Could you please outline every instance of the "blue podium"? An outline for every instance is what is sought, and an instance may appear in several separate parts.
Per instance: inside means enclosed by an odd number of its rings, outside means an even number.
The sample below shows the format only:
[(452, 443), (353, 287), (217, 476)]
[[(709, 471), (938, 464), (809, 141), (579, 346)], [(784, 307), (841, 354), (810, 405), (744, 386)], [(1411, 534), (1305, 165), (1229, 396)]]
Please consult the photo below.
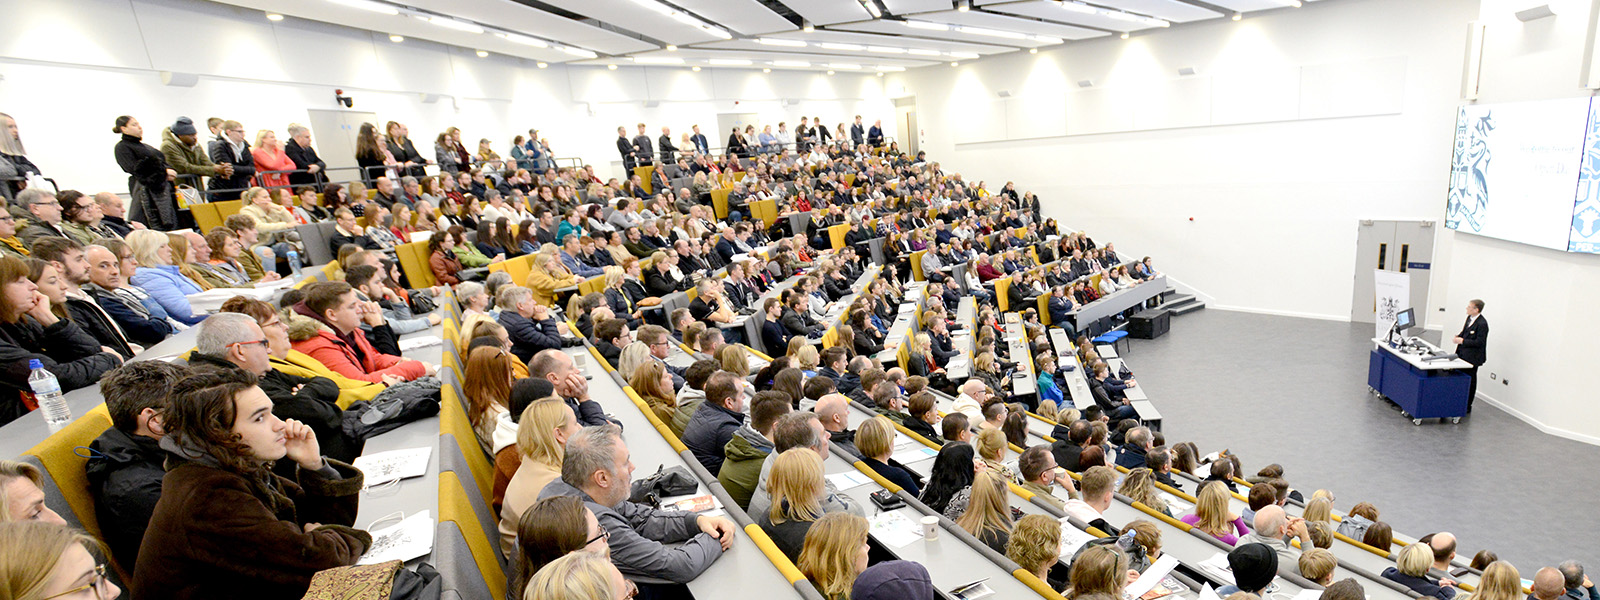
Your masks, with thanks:
[(1458, 359), (1443, 361), (1425, 362), (1420, 355), (1401, 353), (1381, 341), (1369, 356), (1368, 388), (1397, 404), (1414, 425), (1420, 425), (1423, 419), (1448, 419), (1456, 423), (1466, 414), (1471, 375), (1465, 371), (1471, 366)]

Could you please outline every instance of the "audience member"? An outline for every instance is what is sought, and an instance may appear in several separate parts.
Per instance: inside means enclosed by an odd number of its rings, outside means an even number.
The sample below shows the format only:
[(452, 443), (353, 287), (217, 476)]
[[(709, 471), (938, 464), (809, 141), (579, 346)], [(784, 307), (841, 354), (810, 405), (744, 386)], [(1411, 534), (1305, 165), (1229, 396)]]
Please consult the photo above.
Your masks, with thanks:
[(1270, 548), (1261, 544), (1240, 544), (1227, 554), (1227, 561), (1236, 582), (1232, 585), (1226, 585), (1216, 591), (1219, 596), (1226, 597), (1235, 593), (1242, 592), (1264, 596), (1265, 591), (1276, 577), (1278, 565), (1278, 555)]
[[(1313, 547), (1304, 519), (1291, 517), (1279, 505), (1270, 504), (1256, 511), (1253, 522), (1254, 531), (1239, 538), (1238, 543), (1259, 543), (1272, 548), (1279, 556), (1282, 562), (1297, 561), (1302, 549)], [(1301, 547), (1297, 548), (1289, 543), (1291, 539), (1299, 539)]]
[(521, 599), (530, 581), (544, 566), (566, 555), (580, 551), (602, 557), (608, 556), (607, 534), (594, 515), (578, 497), (558, 496), (536, 501), (523, 512), (514, 535), (518, 560), (512, 563), (508, 573), (508, 598)]
[(43, 482), (43, 474), (36, 465), (8, 460), (0, 460), (0, 522), (17, 521), (40, 521), (65, 525), (65, 520), (46, 505), (46, 496), (42, 488)]
[(100, 390), (113, 425), (90, 444), (91, 457), (84, 466), (91, 496), (95, 499), (96, 517), (111, 557), (128, 572), (135, 566), (141, 540), (160, 497), (166, 452), (159, 445), (164, 433), (161, 416), (167, 405), (168, 392), (177, 381), (187, 375), (186, 368), (162, 361), (152, 360), (130, 363), (109, 371), (100, 381)]
[(852, 589), (861, 573), (867, 570), (870, 547), (868, 543), (869, 522), (857, 514), (831, 513), (823, 516), (811, 525), (805, 536), (797, 567), (827, 600), (850, 599)]
[(1183, 516), (1180, 520), (1196, 527), (1229, 545), (1236, 545), (1240, 536), (1250, 532), (1243, 518), (1230, 512), (1228, 506), (1229, 495), (1226, 487), (1219, 483), (1207, 483), (1202, 486), (1197, 497), (1194, 513)]
[(1432, 597), (1441, 600), (1450, 600), (1455, 597), (1457, 591), (1452, 580), (1430, 577), (1429, 570), (1433, 561), (1433, 553), (1427, 544), (1415, 543), (1403, 548), (1397, 556), (1395, 566), (1387, 568), (1381, 573), (1382, 577), (1401, 584), (1424, 597)]
[(538, 502), (539, 495), (546, 486), (560, 477), (566, 442), (582, 428), (570, 407), (557, 398), (544, 398), (530, 403), (521, 414), (517, 424), (517, 438), (515, 447), (520, 457), (520, 464), (506, 487), (499, 515), (500, 551), (511, 557), (517, 545), (517, 537), (526, 512)]
[(920, 495), (922, 483), (921, 478), (904, 465), (890, 457), (894, 451), (896, 432), (893, 423), (883, 416), (866, 419), (858, 428), (855, 441), (857, 449), (861, 454), (862, 462), (883, 478), (905, 490), (913, 496)]
[(1119, 531), (1103, 519), (1103, 514), (1114, 500), (1117, 472), (1112, 468), (1101, 465), (1087, 469), (1083, 474), (1081, 480), (1081, 498), (1068, 499), (1064, 510), (1067, 514), (1101, 530), (1109, 535), (1118, 535)]
[(986, 470), (975, 475), (971, 488), (970, 497), (963, 512), (955, 521), (957, 525), (998, 553), (1005, 553), (1012, 526), (1012, 516), (1007, 501), (1008, 497), (1007, 480), (994, 470)]
[(0, 555), (6, 559), (0, 561), (0, 597), (22, 600), (46, 600), (79, 596), (107, 600), (112, 600), (120, 596), (121, 588), (107, 580), (107, 568), (94, 556), (101, 548), (99, 541), (80, 531), (62, 524), (39, 522), (0, 522)]

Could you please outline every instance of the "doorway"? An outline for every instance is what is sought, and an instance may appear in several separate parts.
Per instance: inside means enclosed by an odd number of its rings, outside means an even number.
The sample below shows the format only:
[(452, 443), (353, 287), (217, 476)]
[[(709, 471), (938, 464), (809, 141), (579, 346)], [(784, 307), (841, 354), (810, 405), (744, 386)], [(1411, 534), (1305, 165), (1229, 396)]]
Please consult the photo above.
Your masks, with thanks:
[(1426, 326), (1428, 317), (1427, 304), (1436, 226), (1433, 221), (1398, 221), (1364, 220), (1358, 224), (1358, 242), (1351, 316), (1353, 322), (1376, 323), (1375, 281), (1371, 270), (1378, 269), (1407, 274), (1410, 279), (1410, 304), (1419, 328)]
[(918, 127), (915, 96), (907, 97), (894, 99), (896, 118), (897, 135), (895, 139), (899, 142), (900, 149), (907, 154), (914, 156), (918, 151), (920, 144), (920, 131)]
[(382, 124), (378, 121), (375, 113), (335, 110), (308, 109), (309, 120), (313, 141), (313, 146), (317, 151), (318, 156), (326, 162), (329, 169), (348, 169), (348, 171), (328, 175), (333, 180), (347, 180), (356, 179), (356, 141), (360, 126), (363, 122), (369, 122), (381, 128)]

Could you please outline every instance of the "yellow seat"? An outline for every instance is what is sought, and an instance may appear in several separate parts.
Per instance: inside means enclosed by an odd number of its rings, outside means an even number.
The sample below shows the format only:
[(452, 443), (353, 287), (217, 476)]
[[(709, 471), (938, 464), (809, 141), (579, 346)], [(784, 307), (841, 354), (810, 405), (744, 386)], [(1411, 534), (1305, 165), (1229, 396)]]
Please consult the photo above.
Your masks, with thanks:
[(647, 193), (654, 193), (652, 189), (652, 179), (655, 168), (652, 164), (651, 166), (642, 166), (634, 167), (633, 174), (639, 176)]
[(848, 173), (844, 175), (844, 181), (847, 186), (853, 187), (853, 183), (856, 179), (856, 175), (852, 173)]
[(775, 199), (768, 199), (759, 201), (756, 203), (764, 207), (762, 220), (766, 228), (770, 228), (776, 223), (779, 216)]
[[(456, 396), (453, 386), (442, 386), (441, 393), (440, 428), (442, 433), (452, 434), (462, 453), (485, 501), (492, 499), (493, 467), (488, 458), (476, 442), (477, 438), (460, 400)], [(478, 528), (473, 520), (474, 527), (462, 527), (464, 531)], [(472, 514), (469, 506), (468, 514)]]
[(723, 219), (727, 218), (729, 214), (728, 197), (731, 192), (731, 188), (717, 188), (710, 191), (712, 203), (717, 219)]
[(459, 529), (490, 592), (490, 598), (504, 598), (506, 583), (504, 571), (501, 567), (494, 542), (488, 539), (474, 511), (466, 490), (456, 473), (447, 471), (439, 473), (439, 519), (451, 522)]
[(904, 339), (897, 349), (897, 359), (900, 367), (904, 370), (909, 370), (908, 364), (910, 360), (909, 343), (908, 345)]
[(833, 249), (837, 250), (845, 247), (845, 237), (850, 229), (850, 225), (846, 223), (828, 227), (828, 233)]
[(993, 280), (995, 295), (999, 308), (1001, 312), (1010, 312), (1008, 297), (1008, 293), (1011, 282), (1010, 277), (1003, 277)]
[(909, 260), (911, 264), (913, 279), (916, 281), (925, 281), (925, 275), (922, 268), (922, 258), (927, 250), (919, 250), (911, 253)]
[(825, 332), (821, 339), (824, 348), (830, 348), (839, 344), (839, 334), (837, 326), (830, 326)]
[(1048, 303), (1052, 295), (1046, 294), (1038, 297), (1037, 302), (1041, 323), (1047, 326), (1052, 325)]
[(397, 245), (395, 249), (397, 258), (399, 262), (403, 273), (413, 288), (421, 288), (432, 287), (438, 284), (429, 266), (427, 252), (427, 241), (420, 241)]
[(85, 470), (86, 458), (77, 453), (76, 448), (89, 446), (97, 437), (113, 426), (105, 405), (101, 404), (28, 450), (25, 454), (37, 457), (58, 487), (63, 497), (85, 531), (98, 539), (103, 539), (96, 515), (94, 499), (90, 491)]
[[(230, 200), (205, 204), (210, 210), (195, 211), (191, 206), (191, 214), (195, 217), (197, 226), (202, 233), (209, 232), (212, 228), (223, 225), (227, 217), (238, 214), (244, 203), (243, 200)], [(201, 222), (202, 214), (208, 222)]]

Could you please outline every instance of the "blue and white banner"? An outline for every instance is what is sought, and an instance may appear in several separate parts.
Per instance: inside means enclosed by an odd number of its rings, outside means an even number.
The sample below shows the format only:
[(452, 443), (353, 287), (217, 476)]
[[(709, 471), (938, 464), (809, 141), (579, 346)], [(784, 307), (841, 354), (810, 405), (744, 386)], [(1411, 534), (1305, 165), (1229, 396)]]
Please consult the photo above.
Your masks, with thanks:
[(1579, 187), (1579, 173), (1590, 123), (1591, 98), (1574, 98), (1557, 100), (1491, 105), (1472, 105), (1459, 107), (1445, 225), (1451, 229), (1559, 250), (1568, 250), (1570, 232), (1574, 230), (1574, 196)]

